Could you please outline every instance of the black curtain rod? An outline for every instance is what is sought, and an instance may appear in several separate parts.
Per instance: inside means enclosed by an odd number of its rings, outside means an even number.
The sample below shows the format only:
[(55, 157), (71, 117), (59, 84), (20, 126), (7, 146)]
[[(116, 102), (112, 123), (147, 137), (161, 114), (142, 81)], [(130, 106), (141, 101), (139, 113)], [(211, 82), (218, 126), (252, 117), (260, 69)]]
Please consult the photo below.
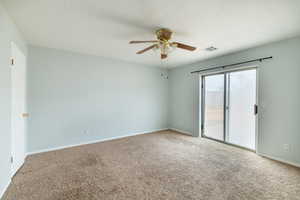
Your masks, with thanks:
[(270, 56), (269, 57), (265, 57), (251, 60), (237, 63), (231, 64), (220, 66), (209, 68), (207, 68), (200, 70), (190, 72), (193, 74), (193, 73), (197, 73), (207, 71), (218, 69), (221, 69), (219, 68), (223, 69), (227, 67), (239, 65), (249, 63), (258, 61), (261, 62), (264, 60), (268, 59), (272, 59), (274, 57)]

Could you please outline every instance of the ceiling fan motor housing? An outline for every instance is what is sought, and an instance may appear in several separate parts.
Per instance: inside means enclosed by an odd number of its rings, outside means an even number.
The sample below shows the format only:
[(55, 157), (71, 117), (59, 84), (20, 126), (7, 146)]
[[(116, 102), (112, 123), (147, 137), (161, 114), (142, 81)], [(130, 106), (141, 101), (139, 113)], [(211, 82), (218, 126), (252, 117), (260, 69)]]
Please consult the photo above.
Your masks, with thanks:
[(172, 31), (170, 29), (162, 28), (156, 31), (157, 39), (161, 41), (166, 41), (170, 40), (172, 35)]

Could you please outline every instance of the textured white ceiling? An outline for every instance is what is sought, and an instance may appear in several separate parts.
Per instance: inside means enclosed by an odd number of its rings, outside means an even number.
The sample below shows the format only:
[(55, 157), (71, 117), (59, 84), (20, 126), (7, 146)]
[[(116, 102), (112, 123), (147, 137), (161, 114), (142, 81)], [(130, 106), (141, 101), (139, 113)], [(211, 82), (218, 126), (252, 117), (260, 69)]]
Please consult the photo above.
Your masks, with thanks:
[[(67, 50), (153, 66), (161, 66), (174, 67), (199, 61), (207, 58), (225, 54), (270, 42), (295, 36), (300, 34), (300, 0), (167, 0), (25, 0), (2, 0), (7, 9), (22, 33), (30, 44), (35, 45)], [(128, 45), (129, 40), (142, 40), (155, 39), (154, 31), (161, 27), (171, 28), (174, 32), (173, 41), (183, 42), (198, 47), (197, 51), (191, 52), (178, 49), (170, 55), (170, 57), (162, 62), (154, 51), (150, 51), (142, 55), (136, 55), (135, 52), (148, 46), (145, 44)], [(208, 52), (203, 49), (210, 46), (218, 47), (218, 51)]]

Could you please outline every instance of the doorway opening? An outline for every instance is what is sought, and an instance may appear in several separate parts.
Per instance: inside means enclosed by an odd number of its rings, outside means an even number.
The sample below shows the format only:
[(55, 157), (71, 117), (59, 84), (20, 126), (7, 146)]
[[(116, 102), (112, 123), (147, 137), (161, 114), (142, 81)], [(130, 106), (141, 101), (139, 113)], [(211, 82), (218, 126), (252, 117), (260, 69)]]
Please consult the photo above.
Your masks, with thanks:
[(257, 105), (257, 69), (255, 68), (241, 70), (229, 71), (205, 75), (202, 75), (201, 98), (201, 136), (207, 138), (226, 143), (245, 148), (254, 151), (256, 150), (256, 127)]

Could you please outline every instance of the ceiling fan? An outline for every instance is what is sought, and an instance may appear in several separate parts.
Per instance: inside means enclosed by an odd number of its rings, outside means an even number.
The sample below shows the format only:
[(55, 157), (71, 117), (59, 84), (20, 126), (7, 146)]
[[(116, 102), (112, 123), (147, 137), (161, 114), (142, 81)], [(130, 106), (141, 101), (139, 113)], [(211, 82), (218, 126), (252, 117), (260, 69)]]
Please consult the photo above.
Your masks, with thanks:
[(185, 50), (192, 51), (196, 50), (196, 47), (190, 46), (182, 43), (176, 42), (171, 42), (169, 41), (171, 38), (173, 32), (170, 29), (162, 28), (160, 29), (159, 29), (155, 32), (156, 34), (157, 40), (139, 41), (132, 41), (128, 42), (131, 44), (144, 43), (154, 43), (154, 44), (142, 50), (137, 52), (137, 54), (141, 54), (147, 51), (152, 49), (156, 50), (160, 50), (161, 59), (163, 59), (167, 58), (169, 53), (176, 48), (180, 48)]

